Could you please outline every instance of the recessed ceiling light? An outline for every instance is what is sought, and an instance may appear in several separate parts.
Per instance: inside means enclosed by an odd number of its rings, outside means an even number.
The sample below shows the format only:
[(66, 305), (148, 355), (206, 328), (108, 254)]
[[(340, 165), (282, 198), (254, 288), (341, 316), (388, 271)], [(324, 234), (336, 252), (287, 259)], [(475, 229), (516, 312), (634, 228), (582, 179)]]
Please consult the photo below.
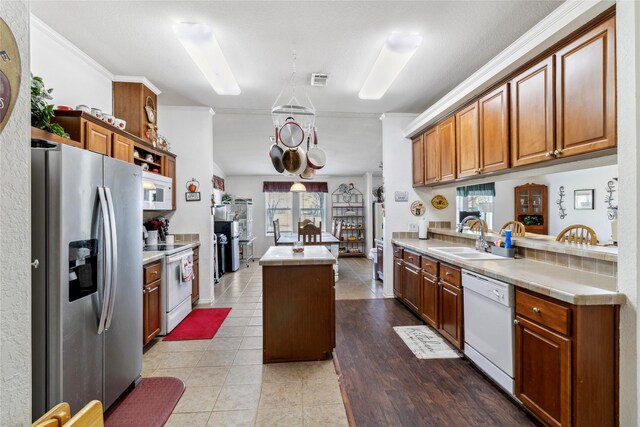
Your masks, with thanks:
[(241, 91), (217, 41), (209, 26), (201, 23), (177, 23), (173, 25), (173, 30), (185, 49), (191, 57), (215, 91), (220, 95), (239, 95)]
[(418, 34), (406, 34), (393, 32), (389, 35), (384, 44), (376, 61), (359, 93), (359, 98), (364, 99), (379, 99), (383, 96), (406, 65), (422, 42), (422, 37)]

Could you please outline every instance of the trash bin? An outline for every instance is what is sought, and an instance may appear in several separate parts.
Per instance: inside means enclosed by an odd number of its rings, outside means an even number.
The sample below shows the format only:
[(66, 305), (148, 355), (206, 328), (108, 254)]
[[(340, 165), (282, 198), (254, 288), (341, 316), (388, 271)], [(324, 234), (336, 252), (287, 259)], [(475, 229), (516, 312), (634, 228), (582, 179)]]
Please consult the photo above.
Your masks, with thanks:
[(372, 273), (373, 281), (377, 279), (376, 269), (377, 271), (377, 250), (376, 248), (372, 248), (369, 252), (368, 258), (372, 260)]
[(228, 240), (226, 235), (221, 233), (216, 233), (218, 248), (218, 267), (219, 275), (222, 276), (226, 271), (226, 264), (225, 259), (226, 245), (228, 244)]

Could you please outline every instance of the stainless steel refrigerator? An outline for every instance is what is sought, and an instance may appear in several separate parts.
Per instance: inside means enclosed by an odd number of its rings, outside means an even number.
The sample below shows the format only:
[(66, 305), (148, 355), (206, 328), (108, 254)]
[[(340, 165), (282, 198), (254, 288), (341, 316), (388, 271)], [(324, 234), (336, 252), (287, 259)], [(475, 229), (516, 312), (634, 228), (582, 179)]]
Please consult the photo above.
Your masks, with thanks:
[(65, 145), (32, 140), (32, 252), (39, 265), (32, 270), (33, 415), (34, 419), (59, 402), (69, 402), (73, 414), (93, 399), (102, 400), (105, 411), (131, 385), (139, 379), (142, 368), (142, 242), (140, 231), (142, 222), (142, 190), (141, 171), (139, 167), (92, 152)]

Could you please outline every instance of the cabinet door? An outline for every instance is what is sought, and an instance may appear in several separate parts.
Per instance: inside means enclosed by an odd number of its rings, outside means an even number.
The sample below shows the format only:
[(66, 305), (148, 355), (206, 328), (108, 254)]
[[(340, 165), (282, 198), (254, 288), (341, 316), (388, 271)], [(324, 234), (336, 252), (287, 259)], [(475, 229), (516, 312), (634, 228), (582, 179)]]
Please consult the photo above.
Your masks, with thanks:
[(404, 263), (401, 259), (395, 258), (394, 259), (393, 286), (394, 290), (394, 294), (396, 297), (403, 298), (403, 277)]
[(511, 91), (511, 160), (512, 166), (520, 166), (549, 160), (555, 148), (554, 117), (554, 57), (549, 57), (514, 78), (510, 83)]
[(158, 280), (148, 285), (144, 286), (143, 295), (143, 344), (147, 344), (160, 333), (161, 323), (161, 300), (160, 291), (161, 281)]
[(508, 85), (504, 84), (479, 99), (479, 122), (480, 132), (479, 136), (480, 158), (480, 163), (479, 170), (481, 173), (507, 169), (509, 166), (509, 130)]
[(571, 422), (571, 348), (569, 340), (517, 315), (516, 322), (515, 340), (516, 344), (515, 355), (516, 368), (515, 377), (515, 387), (516, 395), (526, 407), (548, 424), (554, 426), (569, 426)]
[(437, 127), (433, 127), (423, 134), (423, 138), (425, 157), (424, 163), (425, 169), (424, 183), (427, 184), (438, 182), (439, 172), (439, 160), (438, 137)]
[(176, 210), (176, 159), (168, 155), (165, 155), (163, 159), (163, 175), (172, 178), (172, 209)]
[(112, 132), (99, 125), (87, 121), (85, 124), (85, 143), (86, 149), (106, 155), (111, 155), (111, 148)]
[(437, 126), (438, 130), (438, 144), (439, 172), (438, 182), (450, 181), (456, 179), (456, 162), (455, 139), (455, 117), (452, 116), (441, 123)]
[(479, 171), (479, 153), (478, 110), (478, 104), (476, 101), (456, 114), (456, 156), (457, 176), (460, 177), (476, 175)]
[(423, 136), (421, 135), (416, 138), (412, 140), (412, 162), (413, 184), (414, 187), (424, 185), (424, 159), (425, 161), (424, 151)]
[(421, 298), (422, 302), (421, 307), (421, 312), (423, 320), (435, 328), (439, 328), (438, 315), (438, 291), (437, 278), (423, 272), (422, 277), (422, 283)]
[(462, 351), (463, 345), (463, 310), (462, 289), (441, 280), (439, 286), (440, 332), (446, 338), (456, 347)]
[(421, 276), (419, 267), (415, 267), (410, 264), (404, 263), (404, 275), (403, 280), (404, 286), (403, 299), (408, 306), (418, 314), (420, 313), (420, 303), (421, 297), (420, 292), (421, 288), (420, 284)]
[(192, 281), (192, 293), (191, 300), (192, 304), (196, 304), (198, 302), (199, 298), (199, 260), (198, 260), (194, 258), (193, 270), (194, 274), (194, 278)]
[(616, 146), (616, 67), (615, 44), (615, 17), (612, 17), (560, 50), (555, 54), (556, 68), (556, 142), (559, 156), (580, 154)]
[(133, 141), (119, 134), (114, 133), (112, 143), (112, 157), (129, 163), (133, 163), (133, 155), (134, 145)]

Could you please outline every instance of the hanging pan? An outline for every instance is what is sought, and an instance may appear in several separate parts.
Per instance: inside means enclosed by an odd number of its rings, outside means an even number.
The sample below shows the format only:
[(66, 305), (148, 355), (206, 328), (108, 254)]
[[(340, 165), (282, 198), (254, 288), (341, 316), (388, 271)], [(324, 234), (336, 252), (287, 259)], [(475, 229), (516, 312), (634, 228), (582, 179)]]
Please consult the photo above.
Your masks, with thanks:
[(307, 162), (305, 166), (304, 171), (298, 176), (302, 179), (306, 180), (310, 180), (314, 178), (315, 174), (315, 170), (309, 166), (308, 161), (308, 155), (310, 151), (310, 136), (308, 136), (307, 139)]
[(278, 140), (277, 136), (278, 134), (278, 130), (276, 127), (276, 138), (271, 137), (271, 140), (275, 142), (271, 146), (268, 154), (276, 171), (279, 173), (284, 173), (283, 156), (284, 152), (282, 148), (278, 144)]
[(306, 158), (305, 151), (300, 148), (291, 148), (284, 151), (282, 159), (285, 172), (292, 175), (296, 175), (302, 172), (306, 165)]
[(317, 132), (315, 127), (314, 130), (314, 144), (312, 148), (308, 150), (307, 159), (307, 163), (310, 168), (317, 170), (322, 169), (326, 164), (327, 159), (324, 151), (318, 147)]
[(279, 138), (283, 145), (289, 148), (295, 148), (299, 146), (303, 142), (304, 138), (304, 131), (300, 125), (294, 121), (294, 117), (288, 117), (283, 125), (279, 128)]

